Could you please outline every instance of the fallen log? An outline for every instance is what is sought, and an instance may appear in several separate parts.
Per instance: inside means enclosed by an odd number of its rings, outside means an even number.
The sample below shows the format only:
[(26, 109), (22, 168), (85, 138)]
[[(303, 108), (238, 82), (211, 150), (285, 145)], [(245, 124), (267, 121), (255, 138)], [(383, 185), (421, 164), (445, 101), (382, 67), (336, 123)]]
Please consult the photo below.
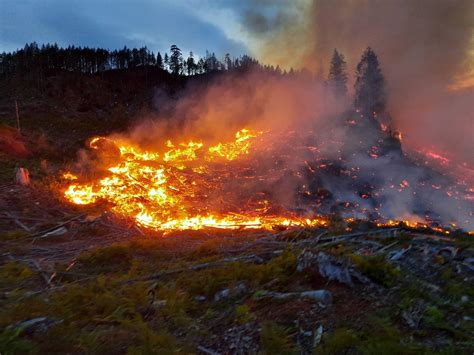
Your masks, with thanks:
[(326, 306), (332, 304), (332, 294), (330, 291), (322, 289), (323, 290), (314, 290), (299, 292), (289, 292), (285, 293), (279, 292), (263, 292), (259, 298), (261, 299), (268, 298), (272, 298), (282, 300), (296, 298), (305, 298), (315, 300), (321, 303)]

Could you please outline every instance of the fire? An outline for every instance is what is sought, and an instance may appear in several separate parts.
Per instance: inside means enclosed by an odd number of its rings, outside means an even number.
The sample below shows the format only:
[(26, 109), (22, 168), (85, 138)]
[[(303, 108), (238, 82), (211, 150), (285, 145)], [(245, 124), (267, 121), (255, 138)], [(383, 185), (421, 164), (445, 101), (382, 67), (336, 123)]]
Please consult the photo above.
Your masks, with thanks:
[(243, 228), (262, 228), (269, 229), (275, 226), (288, 226), (295, 225), (314, 226), (327, 224), (324, 219), (307, 219), (290, 216), (270, 215), (266, 214), (267, 208), (261, 208), (269, 202), (263, 201), (252, 209), (230, 211), (208, 205), (208, 199), (213, 190), (222, 188), (216, 167), (223, 164), (235, 164), (248, 155), (255, 140), (261, 133), (246, 129), (237, 131), (234, 142), (220, 143), (206, 148), (203, 142), (193, 141), (177, 144), (167, 141), (164, 153), (145, 151), (123, 142), (97, 137), (90, 141), (90, 148), (97, 150), (107, 149), (118, 152), (118, 159), (107, 170), (106, 176), (94, 181), (82, 183), (76, 175), (68, 172), (62, 176), (72, 183), (63, 194), (70, 202), (81, 205), (88, 205), (102, 200), (110, 203), (113, 212), (124, 217), (132, 217), (138, 225), (157, 230), (172, 230), (199, 229), (208, 227), (232, 229)]
[(256, 137), (263, 132), (254, 132), (247, 129), (243, 129), (236, 133), (234, 142), (224, 144), (220, 143), (215, 146), (209, 147), (209, 158), (222, 157), (228, 160), (235, 160), (240, 156), (244, 154), (248, 154), (252, 139)]

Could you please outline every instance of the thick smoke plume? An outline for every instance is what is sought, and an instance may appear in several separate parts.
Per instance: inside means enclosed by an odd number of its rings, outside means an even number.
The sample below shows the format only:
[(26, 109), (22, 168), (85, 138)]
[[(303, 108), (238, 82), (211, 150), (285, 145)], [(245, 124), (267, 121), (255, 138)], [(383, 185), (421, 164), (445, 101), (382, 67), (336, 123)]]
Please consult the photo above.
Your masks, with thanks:
[(403, 132), (406, 146), (414, 148), (431, 147), (445, 152), (452, 158), (474, 164), (474, 148), (472, 142), (474, 130), (474, 105), (474, 2), (470, 0), (307, 0), (292, 2), (257, 1), (248, 3), (248, 8), (242, 12), (243, 22), (256, 38), (254, 54), (264, 61), (286, 67), (306, 68), (321, 75), (327, 75), (329, 59), (335, 47), (346, 56), (349, 68), (355, 68), (362, 52), (367, 46), (371, 46), (379, 56), (389, 89), (389, 110), (393, 117), (396, 128)]

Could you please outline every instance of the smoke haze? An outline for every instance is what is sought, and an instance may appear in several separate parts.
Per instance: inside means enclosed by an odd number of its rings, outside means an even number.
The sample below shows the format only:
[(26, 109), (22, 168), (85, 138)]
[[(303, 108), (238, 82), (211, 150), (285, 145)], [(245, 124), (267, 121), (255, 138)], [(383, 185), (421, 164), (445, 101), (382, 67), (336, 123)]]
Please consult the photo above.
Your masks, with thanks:
[(287, 3), (260, 0), (242, 12), (242, 20), (256, 37), (254, 54), (261, 58), (263, 62), (309, 69), (318, 74), (326, 76), (332, 51), (336, 48), (346, 56), (350, 75), (364, 49), (370, 45), (379, 57), (388, 86), (389, 100), (388, 110), (392, 114), (396, 128), (403, 132), (406, 146), (414, 148), (433, 147), (446, 153), (452, 158), (474, 164), (474, 147), (472, 142), (474, 133), (474, 15), (474, 2), (470, 0), (361, 0), (332, 0), (296, 1), (294, 5)]

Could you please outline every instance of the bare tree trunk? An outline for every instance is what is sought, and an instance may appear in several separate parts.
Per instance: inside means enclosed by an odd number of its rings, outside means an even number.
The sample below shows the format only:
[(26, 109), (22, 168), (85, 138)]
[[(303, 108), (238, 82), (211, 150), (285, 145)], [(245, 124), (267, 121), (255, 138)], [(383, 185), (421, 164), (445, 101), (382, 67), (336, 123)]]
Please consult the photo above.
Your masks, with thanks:
[(19, 133), (21, 133), (20, 120), (19, 116), (18, 103), (16, 99), (15, 101), (16, 116), (17, 124), (17, 128)]

